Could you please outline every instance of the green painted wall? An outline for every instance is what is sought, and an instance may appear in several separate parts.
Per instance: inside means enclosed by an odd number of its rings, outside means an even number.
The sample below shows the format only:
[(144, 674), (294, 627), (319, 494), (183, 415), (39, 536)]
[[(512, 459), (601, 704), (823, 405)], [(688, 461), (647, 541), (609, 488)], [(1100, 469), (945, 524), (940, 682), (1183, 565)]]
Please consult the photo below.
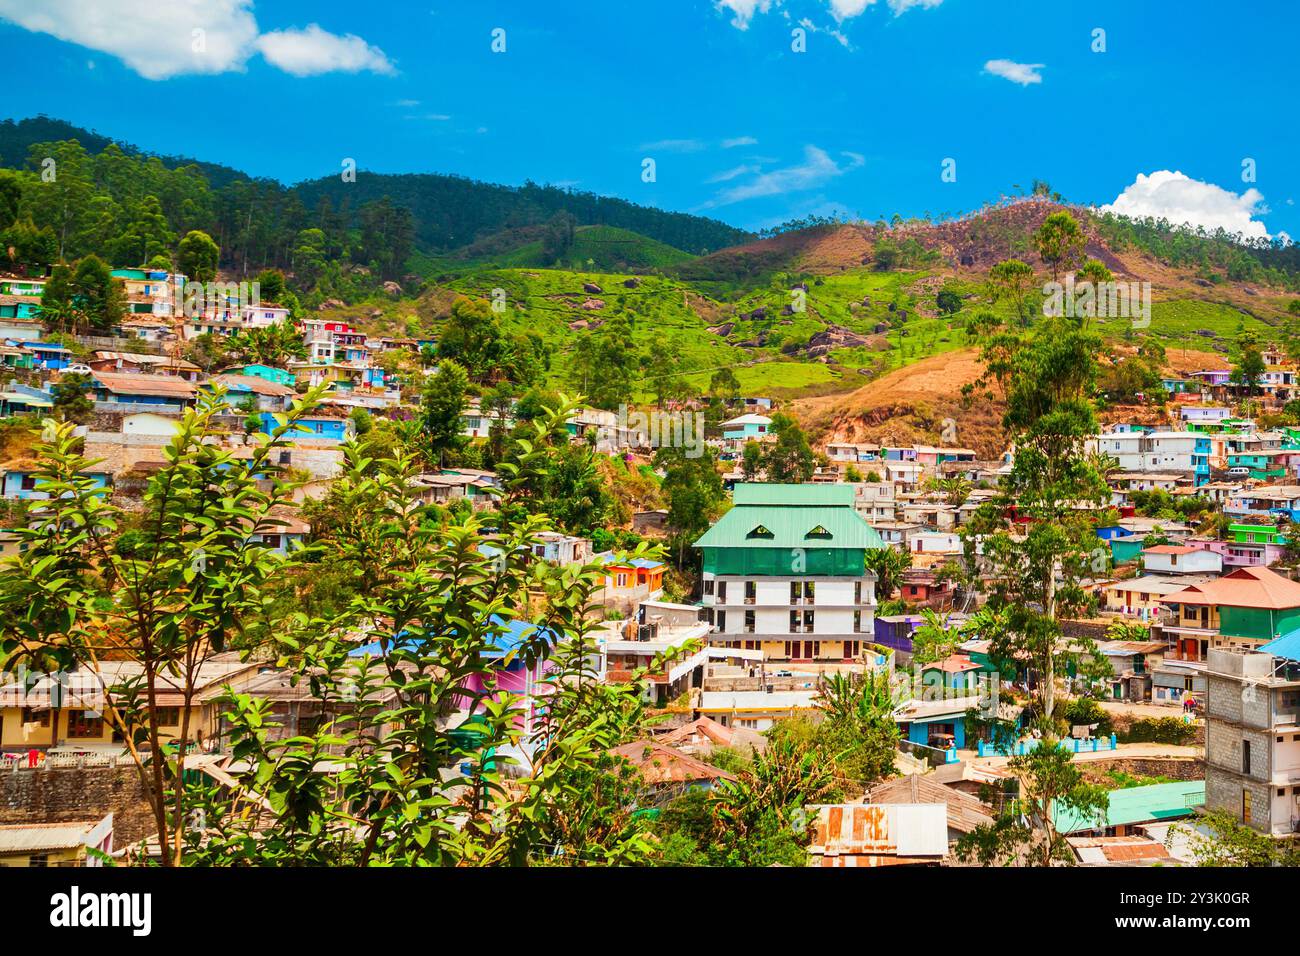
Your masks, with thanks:
[(1269, 640), (1300, 627), (1300, 609), (1287, 609), (1278, 611), (1220, 606), (1220, 634), (1230, 637), (1239, 637), (1262, 640)]
[(865, 572), (865, 549), (823, 549), (755, 548), (707, 548), (703, 550), (703, 570), (718, 575), (786, 576), (793, 575), (838, 575), (862, 576)]

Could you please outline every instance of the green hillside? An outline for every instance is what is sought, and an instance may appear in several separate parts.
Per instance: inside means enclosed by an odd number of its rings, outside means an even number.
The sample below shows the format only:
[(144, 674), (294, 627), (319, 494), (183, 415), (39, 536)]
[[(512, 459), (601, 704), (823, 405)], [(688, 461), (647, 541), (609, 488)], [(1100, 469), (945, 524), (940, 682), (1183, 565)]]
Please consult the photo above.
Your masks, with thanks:
[[(665, 270), (694, 259), (691, 254), (632, 231), (611, 226), (579, 226), (574, 231), (572, 245), (563, 253), (562, 262), (571, 269), (585, 268), (602, 272)], [(425, 276), (460, 273), (487, 268), (539, 268), (556, 266), (555, 258), (547, 252), (544, 226), (500, 232), (470, 245), (450, 256), (431, 256), (416, 254), (409, 262), (411, 270)]]
[[(962, 219), (871, 224), (827, 222), (776, 231), (761, 240), (722, 222), (538, 184), (504, 187), (453, 176), (364, 174), (342, 194), (338, 177), (288, 187), (216, 166), (155, 157), (58, 120), (41, 118), (0, 123), (0, 160), (18, 171), (0, 170), (1, 228), (14, 270), (43, 271), (60, 258), (74, 265), (94, 254), (113, 266), (180, 263), (182, 240), (194, 230), (212, 237), (216, 267), (232, 278), (251, 278), (264, 268), (280, 268), (298, 313), (338, 317), (377, 334), (440, 336), (457, 295), (487, 301), (502, 289), (506, 308), (492, 319), (508, 335), (527, 337), (546, 384), (577, 389), (602, 370), (576, 354), (606, 340), (601, 330), (616, 317), (628, 323), (637, 385), (643, 398), (671, 378), (697, 392), (721, 369), (731, 370), (743, 390), (781, 398), (848, 390), (920, 359), (973, 345), (966, 323), (981, 312), (1012, 321), (1010, 303), (991, 301), (985, 282), (989, 268), (1015, 251), (1046, 276), (1030, 240), (1047, 216), (1066, 207), (1043, 199), (990, 206)], [(1227, 237), (1173, 230), (1166, 224), (1123, 221), (1068, 207), (1081, 221), (1087, 251), (1127, 278), (1158, 276), (1151, 325), (1139, 331), (1126, 319), (1098, 320), (1096, 325), (1115, 344), (1151, 338), (1169, 348), (1201, 349), (1232, 358), (1242, 330), (1272, 341), (1284, 330), (1300, 281), (1282, 249), (1272, 256)], [(59, 177), (48, 184), (37, 173), (40, 156), (57, 157)], [(103, 314), (90, 322), (109, 329), (114, 317)], [(941, 291), (952, 292), (946, 313), (936, 299)]]
[[(490, 300), (495, 289), (504, 290), (506, 305), (498, 320), (506, 333), (538, 333), (552, 352), (547, 385), (580, 389), (588, 370), (575, 365), (574, 352), (584, 337), (596, 335), (614, 315), (628, 318), (637, 349), (645, 355), (647, 377), (637, 398), (651, 398), (655, 388), (648, 365), (651, 356), (662, 351), (674, 356), (673, 371), (695, 391), (705, 391), (715, 370), (731, 368), (745, 393), (790, 398), (852, 390), (879, 376), (922, 359), (977, 344), (965, 331), (968, 318), (989, 311), (1007, 323), (1014, 319), (1010, 304), (990, 301), (984, 282), (939, 270), (884, 272), (862, 267), (824, 276), (768, 275), (760, 288), (723, 295), (710, 294), (715, 283), (689, 281), (674, 275), (634, 274), (624, 270), (481, 266), (428, 281), (419, 299), (385, 303), (377, 310), (350, 308), (333, 312), (371, 331), (437, 335), (456, 296)], [(1193, 348), (1232, 356), (1239, 331), (1250, 330), (1267, 340), (1278, 333), (1283, 298), (1262, 298), (1255, 316), (1231, 304), (1188, 298), (1156, 299), (1151, 327), (1136, 332), (1125, 319), (1099, 320), (1096, 325), (1117, 345), (1150, 335), (1168, 348)], [(936, 295), (944, 289), (958, 293), (962, 308), (949, 315), (939, 310)], [(504, 262), (526, 261), (536, 251), (524, 244), (498, 258)], [(635, 248), (658, 251), (658, 244), (641, 241)], [(608, 238), (611, 230), (579, 230)]]

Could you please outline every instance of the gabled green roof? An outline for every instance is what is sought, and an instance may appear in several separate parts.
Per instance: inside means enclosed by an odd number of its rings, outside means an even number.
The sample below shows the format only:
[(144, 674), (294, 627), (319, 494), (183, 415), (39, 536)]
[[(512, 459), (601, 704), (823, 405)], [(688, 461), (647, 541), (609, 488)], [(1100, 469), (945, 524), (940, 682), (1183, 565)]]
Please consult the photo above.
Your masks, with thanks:
[(880, 535), (855, 511), (853, 488), (842, 485), (818, 485), (743, 484), (735, 486), (734, 506), (694, 543), (698, 548), (796, 548), (819, 549), (872, 549), (885, 547)]
[(852, 508), (854, 504), (854, 490), (851, 486), (842, 484), (789, 484), (767, 483), (739, 483), (734, 488), (732, 501), (736, 505), (820, 506), (845, 506)]

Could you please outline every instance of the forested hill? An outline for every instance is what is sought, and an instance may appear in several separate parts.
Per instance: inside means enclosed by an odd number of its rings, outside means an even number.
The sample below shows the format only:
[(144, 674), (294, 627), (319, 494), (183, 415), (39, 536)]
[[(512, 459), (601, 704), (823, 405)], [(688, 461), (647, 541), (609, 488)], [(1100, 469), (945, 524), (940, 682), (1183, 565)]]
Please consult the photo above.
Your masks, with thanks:
[[(21, 168), (26, 164), (31, 146), (40, 143), (74, 140), (79, 141), (88, 153), (97, 154), (114, 142), (128, 156), (141, 157), (152, 155), (132, 145), (75, 125), (63, 120), (41, 115), (21, 120), (6, 119), (0, 122), (0, 167)], [(219, 189), (234, 181), (253, 179), (247, 173), (224, 165), (191, 158), (160, 154), (159, 158), (168, 169), (191, 165), (198, 168), (213, 189)]]
[[(753, 238), (748, 233), (716, 220), (660, 210), (624, 200), (530, 183), (517, 187), (485, 183), (458, 176), (431, 174), (383, 175), (362, 171), (355, 182), (346, 183), (336, 174), (289, 187), (218, 164), (175, 156), (158, 156), (167, 169), (194, 166), (214, 192), (228, 191), (232, 185), (256, 183), (260, 206), (284, 226), (327, 228), (319, 213), (322, 197), (329, 200), (328, 206), (356, 218), (360, 209), (385, 197), (412, 214), (415, 246), (432, 253), (449, 253), (501, 232), (548, 224), (560, 217), (572, 226), (601, 225), (630, 230), (663, 244), (694, 254), (706, 253)], [(31, 119), (0, 121), (0, 167), (32, 169), (29, 152), (34, 145), (75, 140), (92, 157), (113, 146), (132, 159), (147, 159), (153, 154), (58, 119), (40, 116)], [(292, 248), (293, 236), (257, 243), (250, 237), (240, 237), (259, 247), (256, 257), (268, 265), (284, 265), (276, 251)], [(249, 191), (246, 185), (231, 192), (231, 203), (239, 207)], [(262, 223), (262, 232), (277, 232), (275, 222)]]
[(348, 200), (354, 206), (388, 196), (397, 205), (410, 209), (416, 221), (416, 244), (427, 250), (451, 251), (498, 232), (546, 223), (558, 214), (567, 213), (580, 225), (605, 225), (629, 230), (692, 254), (704, 254), (752, 239), (748, 233), (716, 220), (644, 206), (625, 200), (528, 182), (519, 187), (483, 183), (459, 176), (432, 174), (393, 175), (365, 173), (354, 183), (345, 183), (336, 175), (298, 184), (296, 188), (305, 206), (314, 209), (322, 195), (329, 198), (335, 207)]

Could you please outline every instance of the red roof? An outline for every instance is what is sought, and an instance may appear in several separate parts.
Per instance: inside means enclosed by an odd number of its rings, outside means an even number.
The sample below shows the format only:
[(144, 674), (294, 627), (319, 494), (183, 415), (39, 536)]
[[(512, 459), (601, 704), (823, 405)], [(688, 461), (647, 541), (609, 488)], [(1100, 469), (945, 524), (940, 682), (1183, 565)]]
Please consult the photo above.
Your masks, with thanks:
[(980, 669), (980, 665), (972, 662), (970, 658), (962, 655), (954, 654), (944, 659), (924, 666), (926, 670), (936, 668), (949, 673), (961, 673), (967, 671)]
[(1151, 554), (1186, 555), (1202, 549), (1185, 546), (1166, 545), (1160, 545), (1147, 548), (1142, 553)]
[(733, 775), (696, 759), (676, 749), (648, 740), (638, 740), (613, 749), (609, 752), (626, 760), (638, 769), (644, 781), (652, 785), (695, 782), (704, 780), (735, 779)]
[(1162, 599), (1163, 603), (1267, 609), (1274, 610), (1300, 608), (1300, 584), (1264, 567), (1241, 567), (1216, 580), (1194, 585), (1167, 595)]

